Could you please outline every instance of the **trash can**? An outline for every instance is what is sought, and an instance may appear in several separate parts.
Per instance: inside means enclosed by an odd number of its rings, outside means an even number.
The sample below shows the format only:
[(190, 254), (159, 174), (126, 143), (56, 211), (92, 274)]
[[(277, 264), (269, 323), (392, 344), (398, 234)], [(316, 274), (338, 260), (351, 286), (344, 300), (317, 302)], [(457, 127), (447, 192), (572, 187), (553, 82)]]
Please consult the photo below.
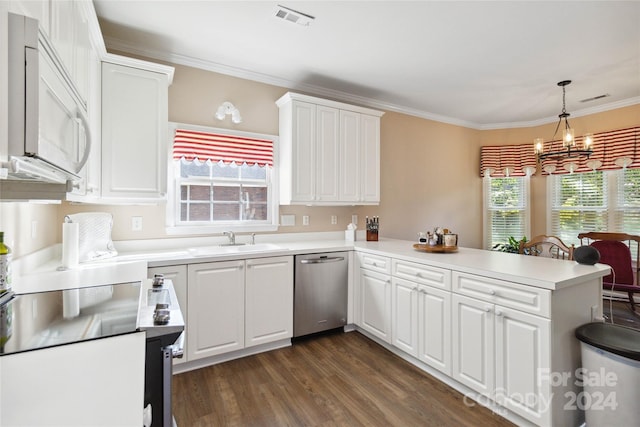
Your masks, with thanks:
[(640, 330), (607, 323), (588, 323), (576, 329), (575, 336), (580, 340), (581, 350), (582, 366), (576, 373), (576, 383), (584, 388), (577, 396), (567, 396), (575, 408), (585, 410), (586, 427), (616, 426), (621, 427), (640, 426)]

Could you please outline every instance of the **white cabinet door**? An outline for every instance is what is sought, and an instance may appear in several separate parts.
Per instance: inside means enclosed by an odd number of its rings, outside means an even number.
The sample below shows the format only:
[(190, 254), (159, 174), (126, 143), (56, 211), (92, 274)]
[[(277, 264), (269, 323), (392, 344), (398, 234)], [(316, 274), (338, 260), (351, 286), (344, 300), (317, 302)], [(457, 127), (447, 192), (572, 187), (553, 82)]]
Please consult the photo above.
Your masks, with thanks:
[(102, 196), (106, 199), (114, 198), (126, 201), (157, 201), (164, 200), (166, 193), (166, 180), (168, 153), (167, 146), (168, 76), (161, 73), (105, 62), (102, 71)]
[(244, 348), (244, 314), (245, 298), (244, 275), (244, 260), (235, 261), (192, 264), (188, 266), (187, 327), (188, 340), (187, 349), (188, 360), (194, 360)]
[(419, 315), (418, 326), (418, 339), (419, 347), (418, 358), (429, 365), (450, 376), (451, 374), (451, 293), (443, 290), (427, 286), (420, 286), (418, 294), (418, 311)]
[(379, 164), (380, 122), (379, 117), (384, 113), (365, 108), (298, 94), (287, 93), (276, 102), (279, 108), (280, 156), (280, 204), (299, 204), (332, 206), (379, 203)]
[(362, 268), (360, 273), (361, 301), (361, 327), (367, 331), (387, 342), (391, 342), (391, 283), (390, 276), (370, 271)]
[(495, 356), (493, 304), (455, 294), (452, 295), (452, 334), (453, 338), (452, 349), (453, 358), (452, 367), (453, 378), (480, 393), (490, 396), (495, 392)]
[(357, 202), (361, 201), (361, 165), (363, 161), (361, 150), (361, 135), (360, 120), (361, 114), (356, 112), (340, 110), (340, 155), (339, 159), (340, 169), (339, 173), (340, 179), (340, 185), (339, 200), (346, 202)]
[(188, 276), (186, 263), (181, 265), (157, 267), (148, 268), (148, 277), (152, 278), (156, 274), (163, 274), (166, 279), (172, 280), (180, 308), (185, 322), (184, 341), (184, 354), (182, 358), (174, 358), (173, 363), (174, 365), (182, 363), (188, 360), (187, 350), (186, 352), (188, 338), (186, 329), (188, 300), (187, 291)]
[(315, 184), (315, 201), (330, 202), (341, 200), (339, 195), (340, 177), (339, 171), (340, 145), (339, 124), (341, 120), (342, 112), (334, 108), (319, 105), (317, 106), (316, 159), (316, 173), (314, 178)]
[(309, 103), (294, 101), (292, 105), (292, 138), (294, 142), (291, 147), (292, 153), (291, 165), (292, 171), (291, 175), (291, 180), (288, 184), (292, 187), (291, 196), (291, 200), (306, 202), (304, 201), (312, 202), (315, 197), (316, 153), (315, 139), (316, 137), (316, 106)]
[(246, 261), (245, 294), (245, 346), (248, 347), (293, 337), (293, 256), (288, 256), (278, 257), (250, 259)]
[(496, 306), (494, 311), (495, 315), (496, 347), (496, 390), (501, 393), (498, 397), (500, 403), (516, 413), (540, 425), (550, 425), (550, 412), (548, 408), (551, 396), (550, 387), (548, 379), (550, 371), (550, 336), (551, 320), (543, 318), (500, 306)]
[(391, 314), (392, 318), (391, 323), (392, 327), (391, 344), (413, 356), (418, 356), (418, 285), (413, 282), (393, 277), (392, 280), (392, 305)]
[(362, 114), (360, 118), (360, 124), (361, 128), (360, 135), (361, 148), (360, 161), (361, 169), (359, 173), (361, 180), (360, 200), (365, 203), (374, 203), (376, 204), (380, 202), (380, 119), (379, 117)]

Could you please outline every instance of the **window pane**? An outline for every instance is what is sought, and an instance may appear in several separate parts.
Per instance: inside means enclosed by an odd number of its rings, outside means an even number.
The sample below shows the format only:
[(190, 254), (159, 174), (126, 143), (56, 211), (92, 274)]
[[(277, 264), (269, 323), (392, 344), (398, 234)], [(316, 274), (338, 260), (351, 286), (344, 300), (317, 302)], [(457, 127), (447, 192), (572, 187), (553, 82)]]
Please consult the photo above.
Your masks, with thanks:
[(210, 167), (207, 163), (193, 162), (186, 162), (180, 161), (180, 170), (182, 178), (195, 177), (210, 177)]
[(240, 168), (236, 165), (232, 163), (227, 165), (221, 162), (219, 162), (211, 165), (212, 169), (212, 174), (214, 177), (223, 178), (235, 179), (239, 178), (239, 170)]
[(266, 175), (267, 167), (261, 167), (256, 164), (252, 166), (243, 165), (241, 168), (241, 174), (243, 179), (258, 179), (262, 180), (266, 179)]
[(214, 201), (213, 208), (213, 221), (236, 221), (240, 219), (240, 204), (216, 203)]
[(486, 236), (488, 240), (485, 244), (488, 249), (493, 248), (496, 244), (508, 242), (509, 237), (514, 237), (517, 241), (526, 236), (528, 216), (527, 211), (527, 202), (528, 198), (527, 191), (527, 178), (521, 177), (506, 177), (504, 178), (489, 178), (489, 185), (484, 186), (486, 192), (485, 196), (488, 209), (486, 216), (488, 220)]
[(189, 200), (210, 201), (210, 186), (190, 185)]
[(523, 178), (496, 178), (491, 180), (491, 207), (520, 207), (524, 206)]
[(579, 245), (578, 233), (592, 231), (603, 231), (608, 229), (607, 194), (607, 187), (604, 172), (598, 172), (580, 173), (552, 176), (552, 183), (551, 232), (567, 244)]
[(242, 191), (243, 189), (243, 199), (246, 203), (247, 201), (251, 202), (266, 202), (267, 198), (268, 192), (266, 187), (253, 187), (243, 186)]
[(214, 201), (231, 201), (239, 203), (240, 201), (240, 186), (213, 185), (213, 197)]

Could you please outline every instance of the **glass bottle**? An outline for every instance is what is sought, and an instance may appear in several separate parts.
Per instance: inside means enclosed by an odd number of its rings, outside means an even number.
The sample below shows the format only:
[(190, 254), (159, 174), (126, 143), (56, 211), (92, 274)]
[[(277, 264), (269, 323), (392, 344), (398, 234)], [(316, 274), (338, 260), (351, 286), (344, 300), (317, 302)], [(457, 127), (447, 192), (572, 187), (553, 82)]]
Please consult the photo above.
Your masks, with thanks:
[(0, 232), (0, 294), (11, 290), (11, 251), (9, 247), (4, 244), (4, 232)]

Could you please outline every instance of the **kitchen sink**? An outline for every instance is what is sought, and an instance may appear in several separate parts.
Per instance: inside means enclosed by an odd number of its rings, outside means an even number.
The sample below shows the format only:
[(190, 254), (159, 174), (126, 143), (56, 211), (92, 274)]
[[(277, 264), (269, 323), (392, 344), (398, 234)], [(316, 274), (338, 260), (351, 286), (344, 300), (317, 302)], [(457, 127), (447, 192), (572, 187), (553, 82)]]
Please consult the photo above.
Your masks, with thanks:
[(242, 253), (254, 253), (286, 250), (286, 248), (275, 244), (267, 243), (263, 243), (259, 244), (248, 244), (242, 245), (238, 244), (234, 245), (222, 245), (199, 247), (189, 249), (189, 253), (193, 256), (205, 256), (220, 255)]

